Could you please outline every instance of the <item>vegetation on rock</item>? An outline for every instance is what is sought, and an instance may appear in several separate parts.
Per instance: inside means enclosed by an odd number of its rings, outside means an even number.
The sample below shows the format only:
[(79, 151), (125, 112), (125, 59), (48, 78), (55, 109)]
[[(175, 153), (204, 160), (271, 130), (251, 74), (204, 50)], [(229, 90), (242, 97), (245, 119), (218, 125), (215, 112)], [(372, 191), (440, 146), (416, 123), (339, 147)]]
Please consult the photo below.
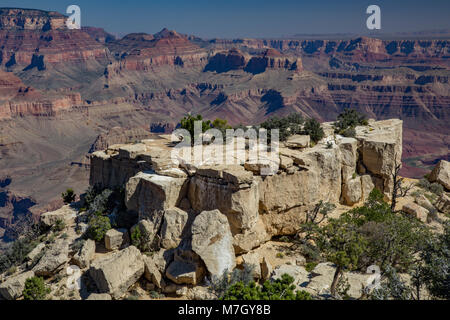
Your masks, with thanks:
[(98, 212), (92, 216), (89, 221), (88, 225), (87, 234), (89, 238), (98, 242), (102, 241), (106, 235), (107, 231), (111, 229), (111, 225), (110, 220), (107, 216), (103, 216), (100, 212)]
[(28, 279), (27, 279), (25, 283), (25, 287), (23, 291), (23, 296), (25, 300), (45, 300), (46, 296), (50, 293), (50, 288), (47, 287), (42, 277), (33, 277)]
[(355, 127), (360, 125), (364, 126), (369, 124), (365, 116), (353, 109), (346, 109), (337, 117), (337, 121), (334, 123), (335, 133), (342, 135), (346, 137), (354, 137), (356, 134)]
[(75, 201), (76, 195), (73, 189), (69, 188), (66, 190), (67, 191), (62, 193), (62, 197), (65, 204), (69, 204)]

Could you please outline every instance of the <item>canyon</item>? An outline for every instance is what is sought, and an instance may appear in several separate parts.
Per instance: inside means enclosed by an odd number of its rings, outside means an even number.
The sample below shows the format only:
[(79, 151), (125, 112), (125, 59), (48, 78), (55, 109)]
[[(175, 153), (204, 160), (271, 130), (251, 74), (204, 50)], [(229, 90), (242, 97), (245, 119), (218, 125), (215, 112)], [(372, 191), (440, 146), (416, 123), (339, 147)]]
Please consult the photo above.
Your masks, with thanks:
[[(58, 13), (26, 9), (0, 9), (0, 182), (9, 179), (8, 185), (1, 185), (0, 193), (9, 199), (27, 196), (33, 204), (23, 213), (38, 215), (61, 204), (60, 193), (71, 186), (79, 195), (87, 188), (90, 168), (89, 154), (118, 143), (128, 143), (148, 138), (151, 130), (169, 133), (188, 112), (202, 114), (206, 119), (225, 118), (232, 125), (259, 123), (271, 117), (287, 115), (294, 112), (326, 122), (333, 121), (343, 109), (353, 108), (376, 120), (396, 118), (403, 120), (403, 176), (422, 177), (441, 159), (449, 159), (450, 75), (450, 39), (414, 39), (386, 40), (364, 37), (328, 40), (300, 39), (203, 39), (165, 29), (155, 34), (136, 33), (117, 39), (100, 28), (65, 29), (65, 16)], [(5, 200), (1, 210), (5, 220), (12, 224), (19, 214), (13, 215), (12, 200)]]

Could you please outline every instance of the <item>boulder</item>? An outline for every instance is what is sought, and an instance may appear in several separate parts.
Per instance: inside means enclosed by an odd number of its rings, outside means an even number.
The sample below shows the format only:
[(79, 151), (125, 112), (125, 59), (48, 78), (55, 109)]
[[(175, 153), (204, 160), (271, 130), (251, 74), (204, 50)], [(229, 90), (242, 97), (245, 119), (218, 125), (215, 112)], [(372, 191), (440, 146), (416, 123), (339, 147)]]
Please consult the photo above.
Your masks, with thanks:
[(34, 267), (33, 270), (37, 276), (50, 276), (57, 273), (69, 260), (69, 242), (63, 239), (57, 239), (46, 251), (44, 255)]
[(44, 226), (49, 227), (53, 226), (58, 220), (63, 222), (66, 223), (72, 219), (76, 218), (76, 210), (71, 207), (70, 205), (67, 205), (55, 211), (43, 213), (40, 217), (40, 221)]
[(379, 189), (390, 199), (393, 187), (393, 181), (392, 174), (396, 166), (401, 163), (402, 149), (402, 120), (395, 119), (371, 122), (369, 127), (365, 126), (360, 126), (356, 127), (356, 138), (359, 144), (359, 151), (361, 155), (361, 161), (365, 169), (371, 176), (375, 175), (380, 178), (379, 183), (375, 185)]
[(162, 275), (155, 262), (153, 258), (147, 256), (143, 256), (145, 270), (144, 273), (145, 278), (156, 286), (161, 289), (165, 286), (165, 283), (162, 277)]
[(443, 160), (441, 160), (435, 167), (431, 173), (429, 177), (429, 181), (432, 182), (436, 182), (440, 184), (446, 189), (450, 191), (450, 162)]
[(432, 208), (433, 206), (429, 200), (423, 195), (420, 195), (414, 199), (416, 203), (424, 208), (429, 209), (427, 208)]
[(250, 252), (248, 253), (243, 255), (242, 258), (244, 264), (252, 267), (253, 269), (253, 274), (254, 278), (259, 279), (260, 279), (262, 274), (261, 267), (261, 258), (257, 252)]
[(187, 263), (183, 261), (179, 261), (175, 260), (169, 266), (166, 271), (166, 276), (176, 284), (188, 284), (195, 285), (201, 280), (197, 276), (197, 270), (198, 270), (196, 265), (192, 263)]
[(235, 255), (233, 245), (233, 239), (227, 219), (219, 210), (215, 210), (211, 211), (205, 211), (199, 214), (195, 219), (192, 226), (192, 250), (199, 255), (205, 264), (207, 269), (211, 275), (218, 277), (222, 276), (225, 270), (233, 270), (235, 266)]
[(422, 207), (415, 203), (411, 202), (404, 205), (403, 204), (402, 211), (403, 211), (414, 216), (415, 217), (425, 223), (427, 222), (428, 210)]
[(292, 158), (281, 155), (280, 158), (280, 168), (285, 170), (293, 166), (293, 160)]
[(218, 209), (227, 217), (233, 234), (243, 233), (244, 231), (252, 228), (256, 223), (258, 219), (258, 186), (251, 178), (253, 177), (252, 173), (244, 170), (240, 165), (240, 169), (226, 170), (219, 170), (214, 174), (219, 178), (213, 178), (210, 176), (203, 176), (198, 172), (190, 180), (188, 196), (193, 209), (198, 212)]
[(95, 255), (96, 246), (95, 241), (89, 239), (84, 242), (84, 243), (80, 251), (75, 254), (72, 259), (76, 265), (80, 267), (81, 269), (88, 268), (91, 262)]
[[(312, 278), (306, 287), (306, 290), (313, 294), (318, 295), (329, 295), (331, 286), (334, 276), (336, 270), (335, 266), (331, 263), (327, 262), (328, 263), (321, 263), (316, 266), (311, 273)], [(352, 272), (347, 272), (343, 274), (347, 280), (350, 287), (347, 293), (350, 298), (356, 299), (360, 298), (362, 294), (362, 288), (366, 286), (369, 278), (371, 274), (367, 274)]]
[(121, 298), (131, 286), (135, 284), (140, 277), (144, 274), (145, 269), (143, 259), (139, 250), (135, 246), (130, 246), (121, 251), (110, 253), (93, 261), (89, 270), (89, 274), (94, 281), (100, 293), (108, 293), (115, 299)]
[(44, 249), (45, 249), (46, 245), (43, 241), (42, 243), (40, 243), (27, 255), (26, 260), (30, 261), (34, 261), (41, 253)]
[(351, 206), (360, 201), (362, 194), (361, 181), (361, 177), (357, 176), (359, 177), (352, 178), (344, 183), (342, 190), (342, 194), (344, 201), (345, 204)]
[(308, 135), (292, 135), (286, 140), (285, 145), (286, 147), (291, 148), (297, 149), (302, 148), (306, 148), (310, 146), (310, 136)]
[(313, 294), (320, 295), (329, 294), (331, 285), (335, 271), (335, 266), (331, 263), (320, 263), (315, 267), (311, 273), (311, 280), (307, 283), (306, 290)]
[(178, 208), (173, 208), (165, 211), (161, 231), (161, 246), (167, 249), (176, 248), (179, 244), (181, 240), (186, 224), (188, 220), (188, 213)]
[(308, 274), (309, 274), (305, 269), (304, 267), (295, 265), (283, 264), (285, 265), (281, 265), (274, 269), (271, 278), (275, 280), (280, 279), (282, 279), (281, 278), (283, 274), (287, 274), (294, 278), (294, 283), (292, 283), (296, 286), (297, 290), (301, 290), (306, 284), (309, 280)]
[(173, 249), (160, 249), (160, 250), (152, 256), (153, 260), (156, 266), (160, 272), (161, 274), (165, 274), (165, 272), (168, 266), (174, 259), (175, 254), (175, 250)]
[(370, 194), (375, 187), (375, 186), (370, 175), (363, 175), (361, 177), (362, 198), (363, 203), (364, 202), (368, 199)]
[(441, 195), (441, 196), (437, 201), (435, 205), (438, 210), (446, 214), (450, 214), (450, 197), (446, 194), (445, 193)]
[(268, 260), (264, 257), (263, 258), (260, 266), (261, 270), (261, 278), (264, 280), (268, 280), (271, 276), (273, 270), (272, 266)]
[(139, 219), (147, 219), (151, 221), (156, 225), (162, 224), (162, 218), (164, 211), (177, 206), (181, 200), (185, 197), (187, 189), (187, 178), (176, 178), (143, 172), (139, 172), (138, 174), (128, 180), (126, 187), (126, 197), (125, 202), (128, 210), (139, 213)]
[(105, 293), (101, 294), (95, 293), (91, 293), (87, 299), (85, 300), (92, 300), (105, 301), (112, 300), (111, 295)]
[(108, 250), (118, 250), (128, 245), (129, 245), (130, 241), (128, 230), (124, 229), (111, 229), (109, 230), (108, 230), (105, 236), (105, 248)]
[(28, 278), (32, 278), (35, 275), (33, 271), (29, 271), (9, 278), (5, 281), (0, 284), (0, 295), (3, 299), (8, 300), (14, 300), (20, 297), (25, 287), (25, 283)]
[(266, 232), (264, 224), (261, 219), (258, 219), (256, 225), (249, 230), (247, 230), (242, 233), (236, 234), (233, 239), (233, 243), (234, 249), (236, 254), (240, 254), (248, 252), (264, 243), (269, 240), (270, 240), (270, 236)]
[(339, 148), (341, 153), (342, 169), (342, 178), (344, 182), (352, 178), (352, 176), (356, 171), (356, 167), (358, 155), (357, 150), (357, 140), (353, 138), (347, 138), (341, 137), (337, 142)]

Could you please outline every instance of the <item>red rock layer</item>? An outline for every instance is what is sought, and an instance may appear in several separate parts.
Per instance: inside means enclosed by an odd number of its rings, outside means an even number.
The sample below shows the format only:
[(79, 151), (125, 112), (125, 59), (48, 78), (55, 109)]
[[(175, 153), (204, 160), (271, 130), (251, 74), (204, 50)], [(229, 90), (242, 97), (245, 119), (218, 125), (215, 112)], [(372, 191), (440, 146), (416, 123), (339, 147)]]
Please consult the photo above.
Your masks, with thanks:
[(61, 96), (52, 98), (45, 97), (37, 90), (33, 88), (25, 86), (22, 81), (11, 73), (5, 72), (0, 70), (0, 119), (26, 115), (55, 115), (58, 111), (68, 109), (75, 105), (81, 105), (82, 103), (81, 97), (79, 93), (61, 94)]

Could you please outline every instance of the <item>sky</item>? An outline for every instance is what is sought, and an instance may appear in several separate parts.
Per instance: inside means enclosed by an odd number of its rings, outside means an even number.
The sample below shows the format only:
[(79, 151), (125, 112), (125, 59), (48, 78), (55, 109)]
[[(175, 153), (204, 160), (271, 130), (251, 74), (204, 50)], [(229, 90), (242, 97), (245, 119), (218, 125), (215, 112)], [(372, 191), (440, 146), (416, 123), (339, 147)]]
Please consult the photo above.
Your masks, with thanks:
[(311, 1), (297, 0), (274, 0), (270, 1), (260, 0), (149, 0), (143, 1), (131, 0), (0, 0), (0, 7), (8, 7), (31, 8), (56, 11), (65, 13), (68, 6), (74, 4), (81, 8), (81, 25), (100, 27), (117, 35), (123, 35), (134, 32), (156, 33), (165, 27), (182, 33), (195, 35), (204, 38), (263, 38), (290, 36), (297, 34), (320, 34), (351, 33), (364, 34), (369, 32), (366, 26), (367, 17), (366, 10), (369, 5), (378, 5), (381, 9), (381, 30), (376, 32), (388, 33), (443, 29), (450, 29), (450, 0), (315, 0)]

